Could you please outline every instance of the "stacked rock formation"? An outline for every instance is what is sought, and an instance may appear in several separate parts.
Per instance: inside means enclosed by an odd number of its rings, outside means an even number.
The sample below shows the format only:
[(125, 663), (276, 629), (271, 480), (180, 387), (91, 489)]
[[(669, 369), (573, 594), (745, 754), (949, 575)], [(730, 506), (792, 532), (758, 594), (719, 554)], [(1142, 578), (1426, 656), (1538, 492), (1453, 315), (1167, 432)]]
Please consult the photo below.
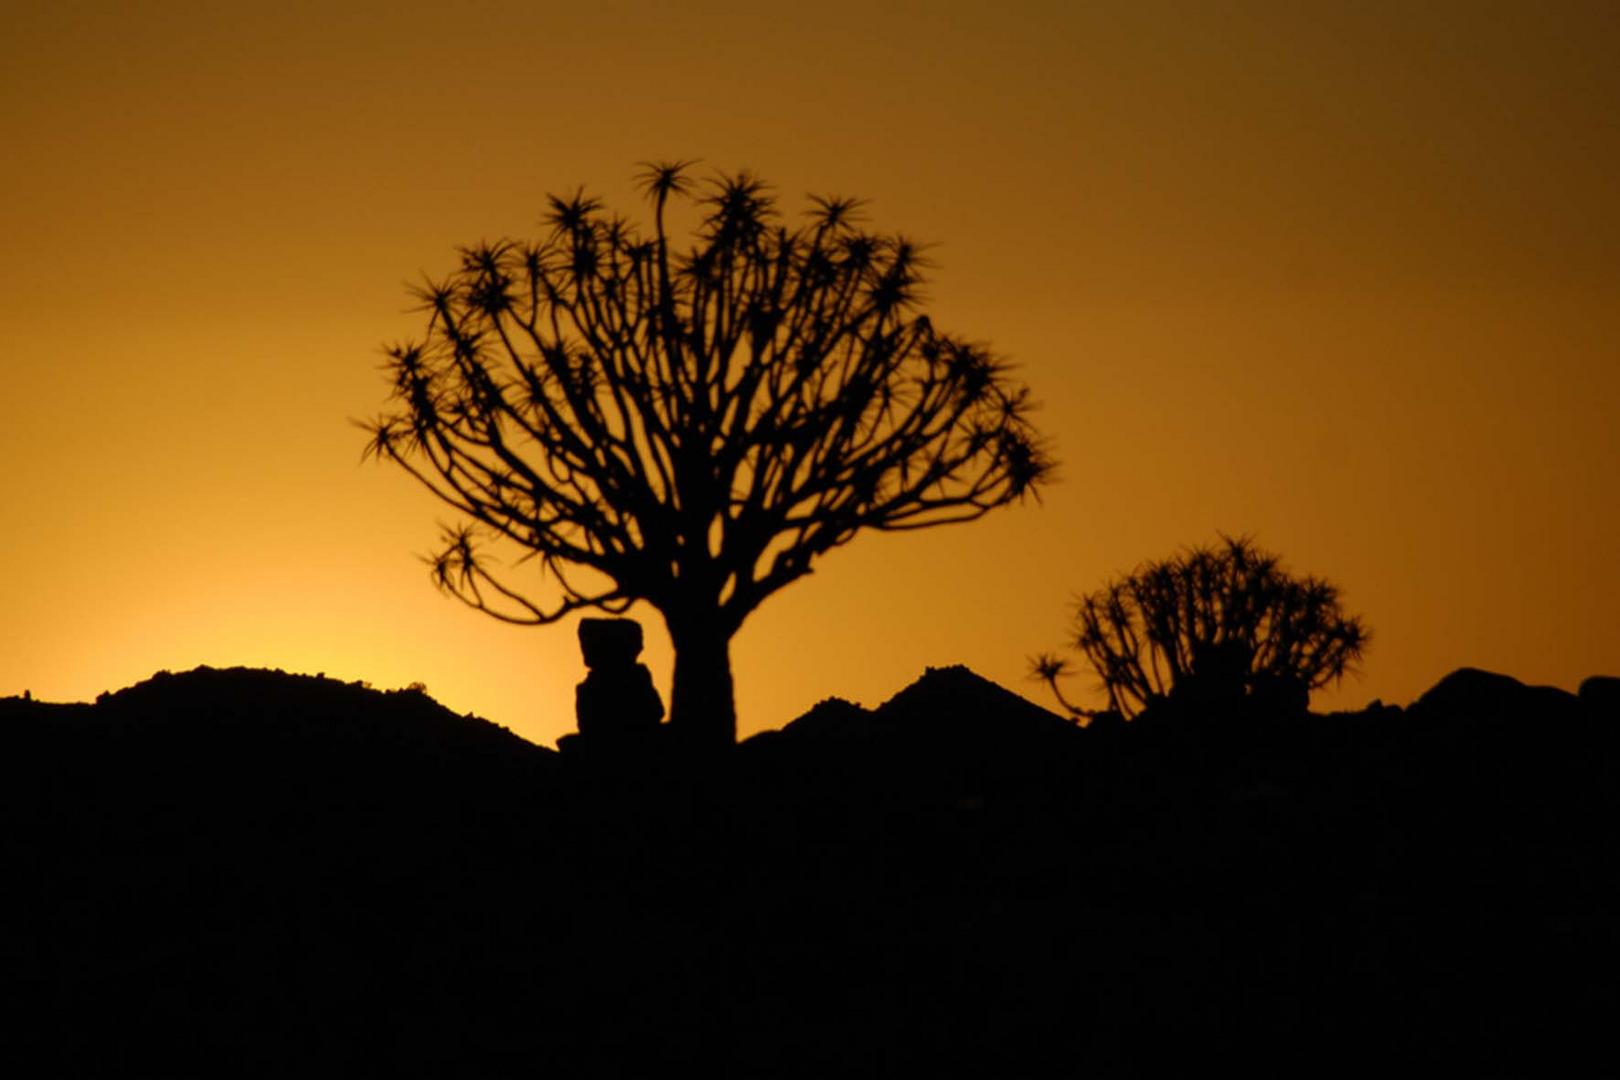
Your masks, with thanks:
[(650, 670), (636, 660), (644, 647), (641, 626), (633, 620), (585, 618), (579, 622), (579, 641), (589, 675), (576, 687), (576, 715), (579, 734), (592, 742), (614, 740), (658, 729), (665, 708), (652, 682)]

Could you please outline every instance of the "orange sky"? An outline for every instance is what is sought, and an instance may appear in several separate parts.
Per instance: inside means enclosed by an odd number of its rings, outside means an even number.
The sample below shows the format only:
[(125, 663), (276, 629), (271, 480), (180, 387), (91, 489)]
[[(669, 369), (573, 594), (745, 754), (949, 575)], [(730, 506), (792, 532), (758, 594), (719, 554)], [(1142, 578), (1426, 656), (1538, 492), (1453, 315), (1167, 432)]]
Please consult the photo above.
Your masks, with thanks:
[[(1101, 4), (938, 4), (515, 4), (276, 4), (248, 16), (219, 5), (66, 3), (10, 12), (1, 42), (0, 300), (6, 404), (0, 435), (8, 585), (0, 612), (0, 691), (69, 701), (196, 664), (275, 666), (397, 686), (421, 679), (440, 700), (547, 743), (572, 727), (572, 686), (583, 674), (571, 625), (507, 628), (437, 595), (418, 561), (444, 512), (400, 472), (359, 463), (364, 434), (347, 423), (383, 406), (379, 344), (419, 332), (403, 283), (450, 269), (456, 243), (537, 232), (543, 194), (584, 183), (629, 212), (636, 161), (683, 156), (762, 173), (792, 207), (809, 190), (869, 197), (871, 225), (935, 242), (931, 313), (943, 328), (989, 342), (1020, 364), (1063, 466), (1044, 503), (925, 533), (860, 537), (757, 612), (733, 646), (742, 731), (777, 726), (833, 693), (873, 705), (932, 665), (962, 662), (1043, 702), (1024, 657), (1062, 644), (1071, 594), (1219, 530), (1252, 533), (1296, 570), (1333, 578), (1376, 632), (1363, 677), (1315, 700), (1320, 708), (1410, 699), (1453, 667), (1469, 663), (1571, 688), (1588, 673), (1620, 673), (1620, 434), (1620, 64), (1620, 10), (1611, 4), (1221, 4)], [(653, 672), (667, 696), (669, 657), (657, 616), (645, 611)]]

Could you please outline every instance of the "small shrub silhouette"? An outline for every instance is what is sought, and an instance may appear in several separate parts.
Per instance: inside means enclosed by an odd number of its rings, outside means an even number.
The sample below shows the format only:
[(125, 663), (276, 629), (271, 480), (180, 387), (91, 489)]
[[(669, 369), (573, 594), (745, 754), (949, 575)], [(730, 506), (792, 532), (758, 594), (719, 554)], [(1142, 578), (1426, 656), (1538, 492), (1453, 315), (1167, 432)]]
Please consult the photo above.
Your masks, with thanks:
[(1315, 577), (1295, 578), (1282, 568), (1279, 557), (1258, 548), (1250, 539), (1222, 536), (1220, 545), (1191, 548), (1169, 559), (1145, 563), (1129, 574), (1077, 599), (1073, 643), (1099, 677), (1109, 700), (1105, 711), (1075, 706), (1063, 695), (1058, 680), (1071, 671), (1068, 661), (1048, 653), (1032, 658), (1032, 676), (1045, 681), (1072, 716), (1089, 717), (1112, 711), (1129, 718), (1168, 698), (1208, 705), (1254, 704), (1303, 713), (1311, 691), (1341, 678), (1360, 658), (1371, 636), (1360, 618), (1342, 613), (1338, 587)]

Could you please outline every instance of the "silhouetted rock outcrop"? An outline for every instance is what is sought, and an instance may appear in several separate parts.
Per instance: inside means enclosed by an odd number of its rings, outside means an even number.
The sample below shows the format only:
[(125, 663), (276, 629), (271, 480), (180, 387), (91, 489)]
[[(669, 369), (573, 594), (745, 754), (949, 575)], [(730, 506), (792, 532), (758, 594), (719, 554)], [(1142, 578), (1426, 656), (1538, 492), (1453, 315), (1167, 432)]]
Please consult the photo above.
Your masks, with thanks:
[(883, 733), (881, 726), (873, 723), (871, 710), (842, 698), (832, 697), (819, 702), (806, 713), (788, 724), (783, 730), (793, 736), (835, 740), (866, 741)]
[(825, 700), (783, 729), (785, 734), (805, 738), (849, 739), (859, 741), (888, 738), (935, 742), (945, 741), (980, 746), (1045, 738), (1069, 738), (1074, 724), (959, 665), (926, 669), (924, 675), (871, 711), (836, 697)]
[(1071, 722), (986, 679), (961, 664), (927, 669), (922, 677), (883, 703), (876, 712), (880, 720), (917, 735), (932, 735), (947, 730), (964, 733), (969, 738), (981, 740), (1005, 738), (1009, 730), (1026, 737), (1069, 737), (1073, 728)]
[(1578, 690), (1578, 699), (1584, 708), (1595, 716), (1602, 716), (1612, 720), (1620, 720), (1620, 677), (1594, 676), (1583, 681)]
[(576, 688), (576, 716), (579, 735), (593, 743), (619, 742), (655, 731), (665, 712), (648, 668), (637, 660), (643, 648), (642, 628), (634, 620), (587, 618), (580, 621), (578, 629), (580, 645), (589, 674)]
[(1412, 704), (1411, 712), (1419, 715), (1429, 713), (1467, 714), (1477, 717), (1556, 713), (1565, 714), (1574, 710), (1575, 696), (1553, 687), (1529, 686), (1509, 676), (1471, 668), (1462, 668), (1447, 675)]

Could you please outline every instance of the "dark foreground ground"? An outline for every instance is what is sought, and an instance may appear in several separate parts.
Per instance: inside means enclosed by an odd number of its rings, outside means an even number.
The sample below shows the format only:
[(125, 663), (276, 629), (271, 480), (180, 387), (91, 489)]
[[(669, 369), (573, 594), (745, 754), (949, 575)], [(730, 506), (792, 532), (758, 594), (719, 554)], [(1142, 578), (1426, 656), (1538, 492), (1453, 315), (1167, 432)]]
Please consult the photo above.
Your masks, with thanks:
[(0, 958), (4, 1052), (38, 1075), (118, 1075), (201, 1063), (216, 1075), (658, 1075), (695, 1068), (700, 1076), (989, 1075), (1159, 1075), (1235, 1065), (1248, 1073), (1541, 1072), (1586, 1051), (1610, 1061), (1620, 993), (1616, 967), (1617, 684), (1593, 680), (1578, 697), (1476, 672), (1453, 674), (1411, 707), (1326, 716), (1161, 715), (1109, 730), (1078, 730), (957, 668), (936, 670), (875, 712), (829, 702), (784, 732), (752, 739), (726, 760), (697, 765), (663, 753), (557, 755), (414, 694), (241, 669), (162, 676), (84, 707), (0, 700)]

